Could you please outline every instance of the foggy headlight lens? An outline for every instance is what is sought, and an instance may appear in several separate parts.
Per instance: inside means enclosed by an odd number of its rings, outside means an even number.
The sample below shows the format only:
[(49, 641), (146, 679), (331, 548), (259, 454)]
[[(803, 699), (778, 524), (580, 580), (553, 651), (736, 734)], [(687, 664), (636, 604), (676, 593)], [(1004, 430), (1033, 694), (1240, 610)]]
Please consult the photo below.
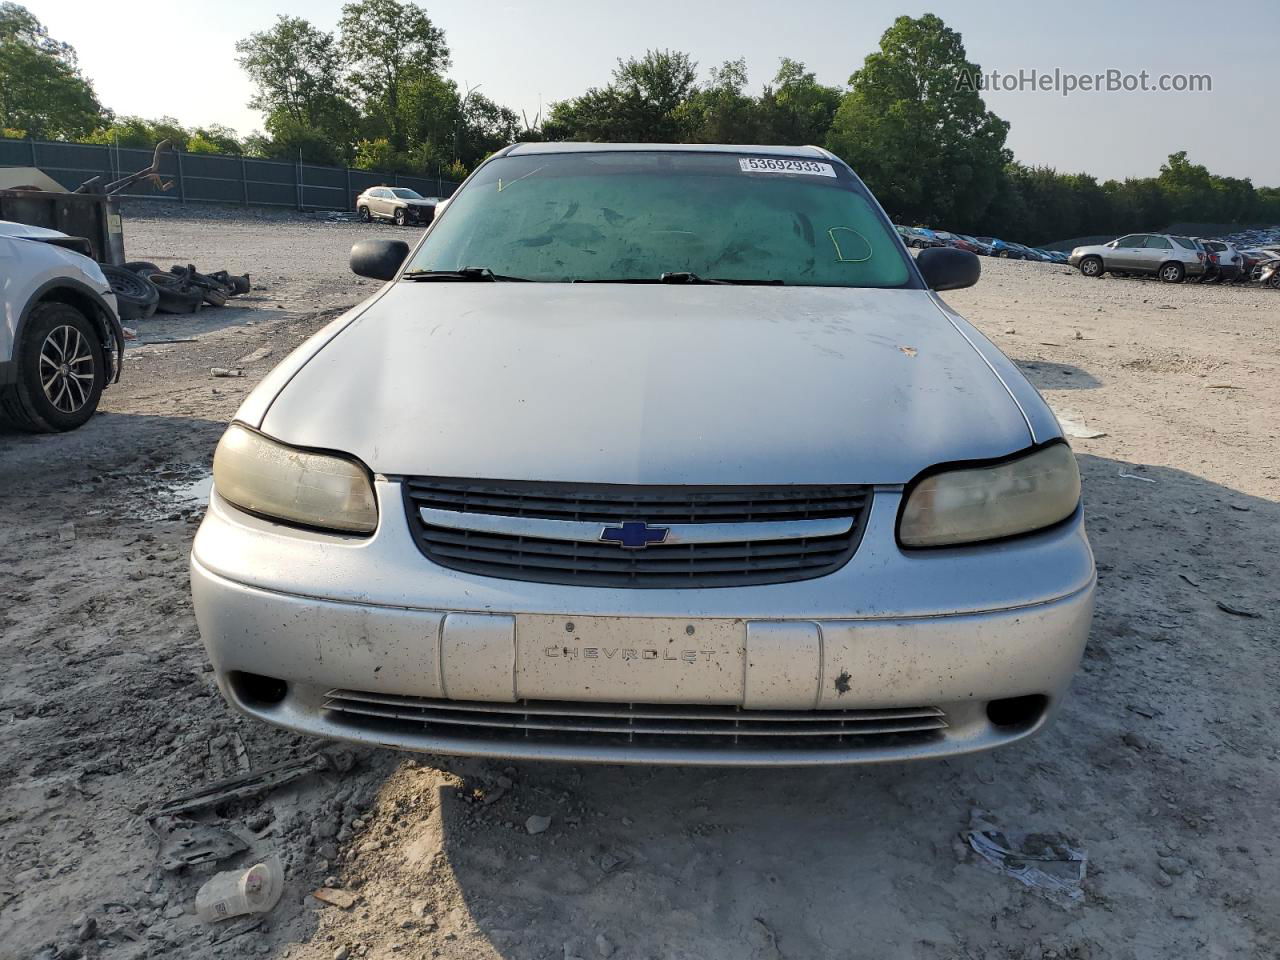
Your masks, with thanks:
[(901, 515), (898, 540), (906, 547), (944, 546), (996, 539), (1041, 529), (1065, 519), (1075, 511), (1081, 495), (1080, 477), (1073, 453), (1065, 443), (1053, 445), (1016, 460), (992, 466), (952, 470), (928, 477), (913, 488)]
[(222, 497), (246, 511), (309, 526), (351, 533), (369, 534), (377, 527), (376, 500), (367, 469), (353, 459), (301, 450), (279, 443), (236, 423), (221, 438), (214, 456), (213, 475), (215, 489)]

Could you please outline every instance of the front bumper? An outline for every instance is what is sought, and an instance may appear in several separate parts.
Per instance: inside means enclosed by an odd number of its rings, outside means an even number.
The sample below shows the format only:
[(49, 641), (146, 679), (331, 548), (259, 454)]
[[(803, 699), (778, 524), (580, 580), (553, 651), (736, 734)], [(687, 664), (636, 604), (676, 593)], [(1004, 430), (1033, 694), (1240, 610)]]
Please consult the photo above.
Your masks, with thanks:
[[(1043, 534), (981, 548), (903, 553), (892, 539), (900, 490), (877, 490), (861, 547), (844, 569), (812, 581), (740, 588), (640, 590), (556, 586), (479, 577), (438, 568), (423, 557), (410, 539), (396, 482), (378, 482), (382, 522), (373, 538), (357, 539), (297, 531), (243, 514), (215, 495), (193, 548), (191, 573), (196, 616), (223, 692), (238, 709), (263, 720), (312, 734), (426, 752), (600, 762), (736, 764), (827, 764), (882, 761), (973, 752), (1017, 740), (1041, 728), (1066, 691), (1087, 640), (1095, 574), (1080, 515)], [(997, 706), (1016, 698), (1037, 705), (1009, 722)], [(792, 736), (786, 723), (811, 719), (823, 736)], [(942, 723), (902, 732), (925, 716), (941, 716)], [(855, 732), (831, 736), (834, 723)]]

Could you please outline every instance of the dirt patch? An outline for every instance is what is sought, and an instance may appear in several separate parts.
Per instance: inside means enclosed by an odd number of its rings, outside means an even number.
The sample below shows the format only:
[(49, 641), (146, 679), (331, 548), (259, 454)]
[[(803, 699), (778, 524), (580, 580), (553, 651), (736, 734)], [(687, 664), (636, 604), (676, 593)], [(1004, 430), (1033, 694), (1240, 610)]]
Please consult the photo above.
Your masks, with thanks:
[[(1095, 629), (1071, 698), (1044, 736), (1000, 752), (940, 762), (860, 769), (721, 771), (443, 761), (370, 750), (333, 750), (325, 769), (271, 792), (192, 814), (235, 831), (251, 849), (223, 863), (165, 871), (143, 813), (167, 798), (215, 780), (308, 754), (317, 744), (233, 715), (215, 691), (191, 613), (185, 564), (214, 444), (244, 393), (300, 340), (371, 289), (345, 272), (345, 248), (372, 229), (352, 224), (156, 218), (129, 221), (130, 257), (247, 270), (264, 278), (263, 299), (187, 332), (195, 342), (131, 346), (123, 383), (107, 392), (105, 412), (76, 434), (54, 438), (0, 433), (0, 638), (6, 663), (0, 719), (0, 955), (147, 957), (797, 958), (840, 956), (963, 958), (1274, 956), (1280, 948), (1276, 746), (1277, 630), (1273, 602), (1280, 552), (1280, 483), (1273, 426), (1280, 411), (1280, 345), (1274, 292), (1087, 279), (1048, 265), (986, 260), (980, 286), (947, 297), (1026, 369), (1050, 399), (1105, 436), (1075, 441), (1101, 578)], [(1010, 834), (1052, 836), (1089, 856), (1081, 903), (1064, 909), (986, 865), (960, 839), (977, 807)], [(195, 891), (215, 869), (251, 864), (274, 852), (283, 858), (288, 883), (281, 903), (259, 922), (207, 928), (193, 915)], [(270, 348), (239, 380), (210, 378), (208, 371)], [(324, 885), (353, 895), (348, 909), (312, 897)], [(1166, 362), (1172, 357), (1211, 358), (1215, 365)], [(144, 340), (173, 339), (153, 324)]]

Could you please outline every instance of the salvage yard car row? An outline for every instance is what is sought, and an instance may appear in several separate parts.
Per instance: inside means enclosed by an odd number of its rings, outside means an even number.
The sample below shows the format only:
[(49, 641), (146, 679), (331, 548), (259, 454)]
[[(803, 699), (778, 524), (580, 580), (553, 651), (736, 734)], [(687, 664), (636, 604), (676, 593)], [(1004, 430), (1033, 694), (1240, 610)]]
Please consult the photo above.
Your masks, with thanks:
[(980, 237), (926, 228), (895, 225), (895, 229), (909, 248), (927, 249), (937, 247), (952, 247), (985, 256), (995, 256), (1007, 259), (1027, 260), (1043, 262), (1065, 263), (1067, 258), (1062, 252), (1035, 248), (994, 237)]
[(1086, 277), (1117, 276), (1151, 276), (1167, 282), (1259, 282), (1268, 287), (1280, 288), (1280, 230), (1252, 230), (1223, 239), (1208, 239), (1163, 233), (1140, 233), (1126, 235), (1108, 243), (1075, 247), (1071, 253), (1032, 247), (991, 237), (979, 237), (927, 228), (894, 225), (906, 247), (923, 249), (949, 247), (987, 256), (1072, 265)]
[(1204, 282), (1242, 282), (1255, 281), (1272, 288), (1280, 287), (1280, 245), (1242, 250), (1228, 240), (1210, 240), (1165, 233), (1140, 233), (1126, 235), (1104, 244), (1080, 246), (1073, 249), (1068, 260), (1083, 276), (1097, 278), (1109, 273), (1114, 277), (1143, 276), (1156, 277), (1165, 282), (1178, 283), (1188, 280)]

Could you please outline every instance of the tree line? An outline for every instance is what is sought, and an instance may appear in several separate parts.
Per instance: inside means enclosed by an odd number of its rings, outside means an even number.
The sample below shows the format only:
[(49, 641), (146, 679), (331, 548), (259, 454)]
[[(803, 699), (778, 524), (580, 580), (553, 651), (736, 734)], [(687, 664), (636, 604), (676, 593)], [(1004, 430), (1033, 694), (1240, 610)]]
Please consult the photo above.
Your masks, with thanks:
[(1006, 145), (1009, 125), (987, 108), (975, 86), (962, 80), (982, 73), (968, 58), (960, 35), (933, 14), (897, 18), (843, 88), (821, 84), (801, 61), (784, 57), (771, 80), (752, 92), (743, 59), (712, 67), (701, 80), (697, 63), (684, 51), (656, 50), (618, 62), (607, 83), (551, 105), (546, 117), (529, 118), (443, 76), (451, 61), (446, 38), (423, 9), (408, 0), (356, 0), (344, 6), (336, 32), (323, 31), (302, 17), (280, 16), (269, 29), (251, 34), (237, 44), (238, 62), (256, 88), (249, 106), (264, 113), (264, 128), (242, 138), (225, 126), (186, 128), (175, 120), (117, 116), (99, 103), (70, 46), (56, 41), (30, 12), (13, 2), (0, 2), (0, 131), (6, 136), (63, 139), (146, 147), (168, 138), (179, 150), (286, 159), (460, 179), (491, 153), (514, 140), (814, 144), (826, 146), (859, 172), (896, 222), (1041, 243), (1069, 237), (1159, 228), (1172, 223), (1280, 223), (1280, 189), (1214, 174), (1181, 151), (1170, 155), (1154, 177), (1109, 180), (1018, 163)]

